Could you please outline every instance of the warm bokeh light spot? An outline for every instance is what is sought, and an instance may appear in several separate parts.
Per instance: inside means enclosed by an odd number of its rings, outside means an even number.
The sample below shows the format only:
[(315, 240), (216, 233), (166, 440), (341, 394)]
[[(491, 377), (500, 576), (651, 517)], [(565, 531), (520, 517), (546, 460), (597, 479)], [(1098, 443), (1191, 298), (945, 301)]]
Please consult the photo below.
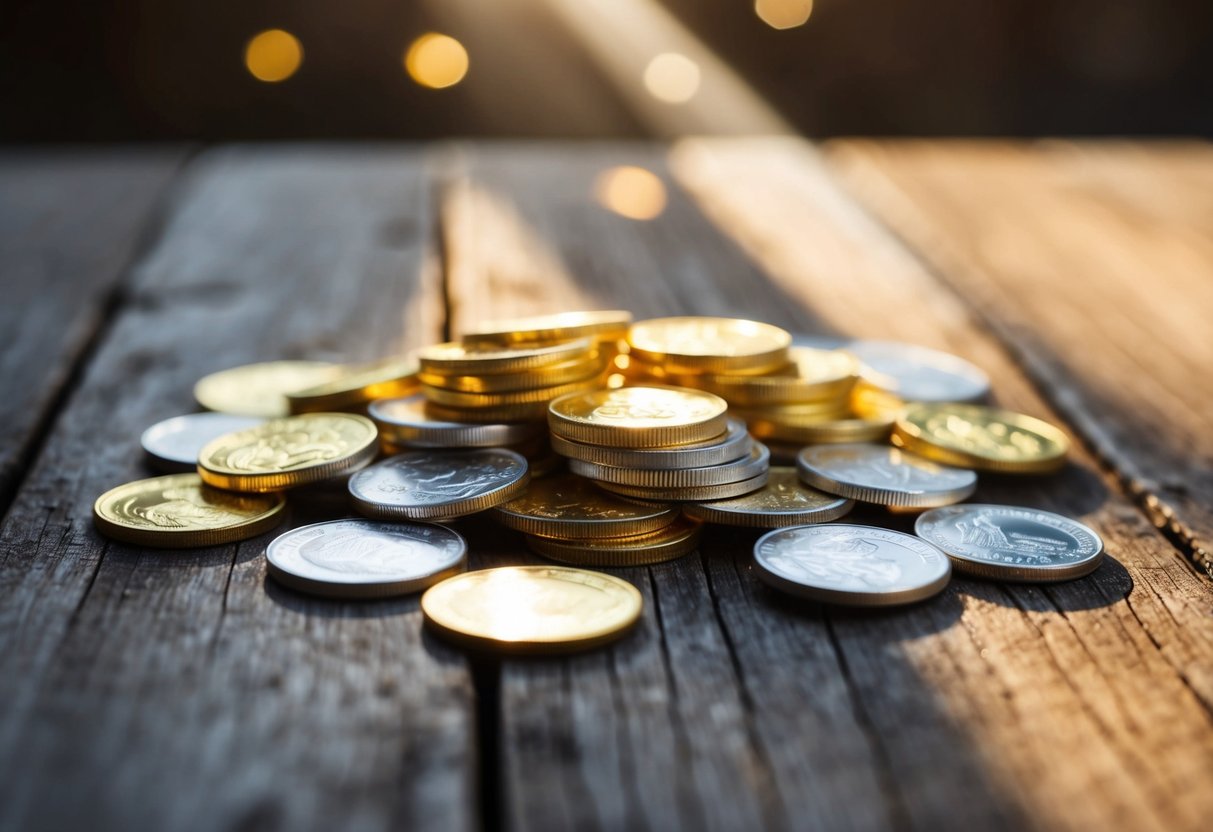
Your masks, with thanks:
[(595, 196), (602, 206), (622, 216), (636, 220), (650, 220), (661, 214), (665, 207), (667, 199), (665, 186), (660, 178), (650, 171), (640, 167), (622, 166), (602, 171), (595, 183)]
[(794, 28), (805, 24), (810, 17), (813, 7), (813, 0), (755, 0), (755, 11), (759, 18), (773, 28), (780, 30)]
[(286, 80), (297, 72), (303, 60), (303, 51), (299, 40), (290, 33), (280, 29), (270, 29), (257, 34), (247, 44), (245, 50), (245, 63), (249, 72), (260, 81), (272, 83)]
[(652, 96), (664, 102), (677, 104), (689, 101), (696, 93), (700, 84), (700, 68), (694, 61), (682, 54), (670, 52), (658, 55), (649, 62), (644, 73), (644, 84)]
[(404, 56), (404, 66), (411, 78), (420, 85), (435, 89), (450, 87), (460, 82), (467, 73), (469, 65), (468, 53), (459, 41), (447, 35), (436, 33), (426, 33), (411, 43)]

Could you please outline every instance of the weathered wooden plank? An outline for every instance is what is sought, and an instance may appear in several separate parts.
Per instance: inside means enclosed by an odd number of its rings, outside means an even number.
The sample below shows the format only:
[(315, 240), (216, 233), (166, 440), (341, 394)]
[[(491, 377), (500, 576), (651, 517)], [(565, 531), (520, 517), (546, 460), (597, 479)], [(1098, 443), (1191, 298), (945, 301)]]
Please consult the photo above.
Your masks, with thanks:
[[(364, 358), (435, 340), (442, 330), (439, 274), (432, 245), (431, 198), (421, 153), (389, 149), (276, 148), (220, 150), (206, 154), (190, 167), (161, 240), (137, 265), (127, 302), (81, 378), (2, 529), (0, 648), (0, 778), (7, 784), (0, 820), (4, 828), (203, 829), (270, 828), (308, 829), (469, 828), (476, 820), (473, 694), (464, 658), (422, 637), (416, 598), (354, 605), (310, 600), (266, 581), (262, 552), (268, 537), (238, 545), (183, 552), (152, 551), (106, 542), (91, 529), (90, 502), (105, 488), (142, 475), (138, 431), (159, 418), (192, 408), (190, 386), (199, 375), (226, 365), (278, 357)], [(344, 506), (293, 505), (292, 523), (310, 522)]]
[(1147, 145), (1126, 143), (876, 142), (854, 141), (831, 144), (828, 158), (861, 200), (948, 278), (1005, 337), (1013, 339), (1046, 392), (1164, 528), (1174, 533), (1207, 571), (1213, 572), (1213, 451), (1208, 415), (1213, 405), (1213, 284), (1207, 278), (1213, 266), (1213, 146), (1202, 143)]
[[(980, 498), (1041, 506), (1084, 518), (1103, 533), (1115, 560), (1088, 579), (1045, 590), (958, 580), (943, 598), (910, 609), (865, 615), (788, 601), (760, 586), (749, 572), (750, 535), (710, 531), (699, 564), (693, 558), (660, 569), (627, 571), (651, 599), (645, 631), (603, 655), (564, 664), (502, 663), (501, 698), (507, 806), (517, 827), (572, 821), (598, 827), (690, 821), (720, 827), (759, 816), (766, 827), (1074, 828), (1090, 825), (1196, 828), (1212, 799), (1186, 786), (1187, 777), (1213, 763), (1211, 590), (1079, 450), (1076, 463), (1054, 479), (983, 483)], [(581, 306), (630, 307), (640, 314), (688, 313), (749, 315), (800, 330), (913, 340), (965, 354), (992, 373), (1001, 402), (1056, 420), (1002, 345), (976, 324), (969, 310), (843, 193), (804, 144), (778, 141), (687, 142), (674, 150), (674, 169), (697, 206), (672, 187), (666, 212), (648, 224), (617, 217), (593, 202), (594, 179), (611, 165), (640, 164), (666, 177), (664, 154), (640, 147), (479, 148), (465, 160), (467, 175), (448, 190), (443, 207), (454, 329), (483, 317)], [(650, 707), (665, 708), (674, 731), (654, 729), (628, 697), (638, 689)], [(580, 783), (577, 789), (549, 789), (551, 782)]]
[(13, 149), (0, 153), (0, 273), (3, 277), (3, 301), (0, 305), (0, 329), (6, 341), (0, 356), (0, 378), (4, 378), (5, 393), (0, 402), (0, 517), (7, 507), (50, 409), (108, 313), (107, 307), (125, 267), (151, 230), (154, 206), (186, 156), (184, 147), (159, 150), (109, 149), (96, 151)]

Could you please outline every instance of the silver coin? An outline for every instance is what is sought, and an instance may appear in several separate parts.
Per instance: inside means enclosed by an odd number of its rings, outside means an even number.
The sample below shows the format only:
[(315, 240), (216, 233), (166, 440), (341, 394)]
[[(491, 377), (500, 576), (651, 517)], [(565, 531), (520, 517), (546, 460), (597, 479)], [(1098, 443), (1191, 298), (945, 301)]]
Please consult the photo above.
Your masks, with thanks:
[(983, 400), (990, 392), (990, 380), (984, 372), (966, 360), (944, 352), (917, 345), (897, 342), (857, 340), (846, 344), (843, 348), (858, 357), (864, 366), (862, 374), (865, 379), (907, 401), (944, 402), (969, 402)]
[(389, 523), (350, 519), (307, 525), (284, 533), (270, 543), (266, 551), (269, 574), (283, 584), (300, 591), (336, 598), (370, 598), (394, 596), (417, 592), (466, 569), (467, 545), (463, 536), (440, 525)]
[(474, 424), (437, 420), (426, 415), (424, 394), (417, 394), (406, 397), (374, 401), (368, 407), (368, 414), (376, 423), (384, 439), (399, 445), (421, 448), (495, 447), (523, 442), (534, 437), (544, 429), (544, 425), (537, 423)]
[(757, 476), (769, 468), (770, 453), (762, 443), (751, 442), (749, 453), (740, 459), (723, 464), (704, 467), (677, 469), (647, 469), (621, 468), (573, 459), (569, 459), (568, 466), (572, 473), (601, 482), (653, 488), (704, 487), (736, 482)]
[(976, 576), (1010, 581), (1049, 582), (1069, 580), (1089, 574), (1099, 566), (1104, 556), (1103, 541), (1097, 533), (1083, 524), (1060, 515), (1036, 509), (994, 505), (971, 504), (934, 509), (923, 514), (916, 520), (915, 531), (919, 536), (938, 546), (949, 555), (958, 571)]
[(977, 482), (976, 473), (963, 469), (946, 467), (891, 446), (863, 443), (809, 446), (803, 449), (797, 459), (798, 472), (802, 481), (823, 491), (856, 500), (882, 505), (909, 508), (935, 507), (959, 502), (973, 493)]
[(508, 501), (525, 490), (529, 478), (527, 459), (512, 451), (494, 448), (462, 451), (411, 451), (394, 456), (360, 471), (349, 480), (349, 490), (358, 511), (366, 516), (389, 519), (449, 519), (477, 512)]
[(623, 468), (658, 469), (677, 469), (707, 467), (726, 463), (744, 458), (751, 452), (752, 440), (743, 421), (739, 419), (728, 419), (726, 433), (709, 441), (674, 448), (636, 449), (592, 445), (567, 439), (556, 434), (551, 435), (552, 448), (563, 456), (591, 463)]
[(792, 527), (769, 532), (756, 541), (754, 551), (758, 577), (767, 584), (782, 591), (819, 601), (856, 606), (888, 606), (915, 602), (935, 595), (947, 585), (951, 572), (949, 558), (934, 545), (908, 534), (866, 526), (842, 524), (822, 524)]
[(141, 436), (141, 444), (148, 456), (149, 462), (158, 469), (171, 472), (196, 470), (200, 450), (211, 441), (229, 433), (243, 430), (263, 424), (264, 419), (218, 412), (200, 412), (170, 418), (155, 424), (145, 430)]

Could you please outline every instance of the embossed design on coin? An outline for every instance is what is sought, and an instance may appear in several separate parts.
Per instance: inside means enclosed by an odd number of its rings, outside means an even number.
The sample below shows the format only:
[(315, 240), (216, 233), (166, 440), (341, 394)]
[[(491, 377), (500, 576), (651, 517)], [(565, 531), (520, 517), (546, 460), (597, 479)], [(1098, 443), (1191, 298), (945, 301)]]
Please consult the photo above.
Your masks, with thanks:
[(862, 373), (867, 381), (908, 401), (951, 402), (977, 401), (988, 395), (990, 388), (989, 377), (972, 363), (951, 354), (917, 345), (897, 342), (856, 340), (845, 344), (843, 348), (855, 355), (864, 365)]
[(947, 585), (951, 570), (948, 558), (935, 546), (913, 536), (878, 528), (843, 524), (827, 524), (791, 527), (770, 532), (756, 541), (754, 553), (760, 579), (780, 590), (816, 600), (842, 604), (880, 606), (910, 603), (935, 595)]
[(870, 444), (844, 444), (806, 448), (801, 451), (797, 464), (799, 475), (803, 481), (826, 492), (866, 502), (903, 507), (931, 507), (958, 502), (971, 494), (976, 487), (977, 477), (972, 471), (944, 467), (906, 452), (886, 446)]
[(416, 519), (451, 518), (479, 511), (507, 501), (525, 489), (528, 479), (527, 461), (521, 455), (501, 448), (467, 451), (411, 451), (389, 458), (358, 473), (350, 479), (349, 490), (359, 511), (371, 517), (403, 517)]
[(941, 462), (1007, 472), (1048, 472), (1063, 466), (1070, 441), (1059, 429), (1042, 420), (1003, 409), (961, 404), (911, 404), (898, 416), (894, 437), (895, 443)]
[(286, 394), (333, 380), (341, 374), (341, 366), (325, 362), (297, 361), (273, 361), (237, 367), (213, 373), (199, 380), (194, 387), (195, 398), (201, 406), (209, 410), (263, 418), (287, 417), (290, 410)]
[(262, 423), (263, 419), (216, 412), (204, 412), (188, 414), (164, 420), (146, 429), (141, 436), (141, 445), (156, 467), (175, 471), (194, 471), (200, 451), (211, 441), (223, 435), (257, 426)]
[(683, 511), (689, 516), (709, 522), (728, 525), (773, 528), (834, 520), (850, 511), (854, 504), (852, 500), (821, 492), (800, 483), (796, 469), (789, 467), (771, 467), (768, 482), (763, 488), (737, 498), (685, 505)]
[(973, 504), (936, 509), (925, 513), (916, 520), (915, 529), (918, 535), (943, 549), (951, 558), (959, 571), (981, 577), (1028, 582), (1047, 582), (1068, 580), (1088, 574), (1098, 567), (1104, 555), (1103, 542), (1097, 533), (1083, 524), (1063, 516), (1041, 510), (1008, 506)]

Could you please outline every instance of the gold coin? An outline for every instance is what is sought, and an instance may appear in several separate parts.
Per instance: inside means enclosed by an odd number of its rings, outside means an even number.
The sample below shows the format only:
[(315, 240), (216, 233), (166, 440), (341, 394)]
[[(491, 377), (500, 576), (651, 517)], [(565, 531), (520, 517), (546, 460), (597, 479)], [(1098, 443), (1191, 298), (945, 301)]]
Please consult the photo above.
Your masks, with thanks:
[(1064, 465), (1070, 442), (1061, 430), (1042, 420), (1008, 410), (977, 405), (955, 404), (913, 403), (903, 410), (895, 425), (894, 443), (937, 462), (986, 471), (1013, 473), (1045, 473), (1055, 471)]
[(425, 414), (432, 419), (458, 423), (475, 424), (542, 422), (547, 416), (549, 404), (545, 401), (531, 403), (497, 405), (489, 407), (470, 408), (450, 406), (428, 401), (425, 406)]
[(198, 474), (210, 485), (235, 491), (263, 492), (283, 489), (344, 475), (362, 468), (374, 458), (377, 448), (377, 429), (372, 421), (363, 416), (344, 413), (319, 413), (276, 419), (259, 426), (220, 437), (204, 447), (199, 456)]
[(523, 495), (493, 509), (495, 516), (503, 525), (532, 535), (560, 538), (609, 538), (646, 534), (668, 526), (678, 517), (678, 509), (673, 506), (632, 501), (604, 491), (582, 477), (564, 474), (540, 481), (532, 481)]
[(503, 373), (514, 373), (552, 366), (574, 360), (585, 360), (593, 355), (593, 342), (588, 339), (579, 339), (549, 346), (513, 349), (478, 349), (462, 344), (453, 342), (434, 345), (420, 350), (418, 356), (422, 370), (427, 373), (457, 375)]
[(553, 401), (548, 412), (549, 425), (554, 433), (574, 441), (628, 448), (670, 446), (704, 441), (720, 435), (726, 428), (727, 402), (713, 394), (689, 389), (660, 387), (629, 387), (572, 394)]
[(560, 540), (528, 535), (525, 541), (532, 550), (548, 558), (572, 565), (586, 567), (623, 567), (649, 565), (670, 561), (688, 554), (697, 548), (702, 528), (700, 522), (685, 518), (681, 518), (657, 532), (626, 537), (577, 540)]
[(730, 414), (748, 421), (766, 421), (790, 427), (805, 425), (816, 425), (850, 417), (853, 414), (846, 398), (839, 400), (816, 403), (804, 403), (769, 405), (762, 407), (730, 407)]
[(600, 311), (579, 311), (485, 322), (474, 327), (462, 336), (463, 343), (471, 345), (495, 345), (510, 346), (526, 344), (550, 344), (578, 338), (591, 337), (599, 340), (620, 339), (625, 336), (632, 317), (631, 312), (620, 310), (604, 310)]
[(546, 653), (571, 652), (599, 646), (624, 635), (639, 619), (643, 602), (639, 590), (624, 580), (597, 572), (554, 566), (514, 566), (468, 572), (439, 583), (422, 595), (421, 608), (427, 624), (438, 634), (470, 647), (514, 653)]
[(265, 418), (275, 418), (289, 415), (291, 409), (285, 394), (331, 381), (341, 375), (340, 365), (324, 362), (300, 361), (274, 361), (236, 367), (207, 375), (196, 383), (194, 390), (195, 398), (202, 407), (214, 411)]
[(792, 336), (786, 331), (769, 324), (741, 319), (705, 317), (674, 317), (646, 320), (633, 325), (628, 336), (632, 355), (651, 365), (660, 365), (672, 372), (725, 373), (775, 369), (788, 363), (788, 351)]
[(763, 488), (737, 498), (708, 502), (686, 504), (682, 509), (687, 516), (711, 523), (754, 528), (773, 528), (831, 521), (848, 513), (854, 507), (854, 501), (819, 491), (802, 483), (794, 467), (771, 467), (769, 480)]
[(374, 400), (404, 396), (416, 390), (419, 386), (417, 362), (392, 359), (384, 361), (340, 367), (341, 375), (327, 382), (285, 394), (293, 414), (339, 410), (357, 406)]
[(113, 539), (139, 545), (167, 548), (184, 548), (218, 545), (246, 539), (265, 532), (282, 522), (285, 501), (280, 494), (259, 495), (237, 494), (206, 486), (197, 474), (190, 473), (144, 479), (119, 486), (100, 496), (94, 504), (94, 522), (100, 532)]
[(620, 468), (666, 469), (683, 468), (698, 468), (726, 463), (744, 457), (753, 443), (742, 420), (728, 418), (726, 433), (706, 441), (670, 447), (629, 449), (595, 445), (571, 441), (555, 434), (551, 434), (551, 446), (557, 452), (567, 457), (592, 463)]
[(769, 468), (769, 451), (761, 443), (752, 443), (743, 457), (725, 463), (695, 468), (658, 469), (619, 468), (573, 459), (569, 461), (569, 469), (575, 474), (602, 482), (653, 488), (703, 487), (731, 483), (752, 478)]
[(874, 421), (887, 421), (894, 420), (906, 404), (899, 396), (872, 385), (866, 381), (862, 380), (855, 385), (851, 393), (850, 400), (851, 411), (857, 416)]
[(441, 405), (470, 408), (495, 407), (526, 404), (545, 403), (564, 395), (601, 388), (604, 381), (597, 376), (552, 387), (547, 387), (499, 393), (464, 393), (426, 385), (423, 391), (430, 402)]
[(760, 418), (746, 420), (751, 433), (760, 439), (770, 439), (780, 442), (813, 444), (881, 441), (887, 439), (892, 427), (892, 420), (877, 419), (846, 418), (816, 423), (810, 422), (790, 424)]
[(704, 386), (732, 403), (748, 406), (759, 406), (806, 402), (831, 401), (847, 395), (855, 384), (859, 371), (859, 363), (852, 355), (839, 350), (825, 350), (794, 346), (788, 351), (794, 366), (794, 374), (756, 376), (710, 375), (705, 378)]
[(754, 491), (764, 486), (769, 478), (769, 468), (753, 478), (737, 482), (703, 487), (652, 488), (600, 482), (601, 487), (617, 494), (638, 499), (672, 502), (699, 502), (737, 497)]
[(605, 357), (595, 354), (587, 358), (576, 359), (528, 371), (477, 375), (452, 375), (426, 372), (419, 375), (420, 382), (430, 386), (467, 393), (502, 393), (553, 386), (595, 377), (606, 368)]

